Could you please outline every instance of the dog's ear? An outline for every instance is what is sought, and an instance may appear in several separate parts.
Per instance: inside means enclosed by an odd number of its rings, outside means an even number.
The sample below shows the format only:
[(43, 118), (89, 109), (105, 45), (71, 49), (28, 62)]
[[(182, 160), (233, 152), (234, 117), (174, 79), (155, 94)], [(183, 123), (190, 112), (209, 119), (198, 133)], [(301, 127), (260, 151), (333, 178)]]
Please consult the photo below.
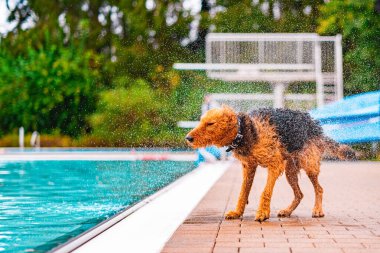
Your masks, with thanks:
[(225, 104), (222, 104), (221, 108), (225, 110), (227, 110), (233, 112), (234, 112), (233, 108), (232, 108), (229, 106)]

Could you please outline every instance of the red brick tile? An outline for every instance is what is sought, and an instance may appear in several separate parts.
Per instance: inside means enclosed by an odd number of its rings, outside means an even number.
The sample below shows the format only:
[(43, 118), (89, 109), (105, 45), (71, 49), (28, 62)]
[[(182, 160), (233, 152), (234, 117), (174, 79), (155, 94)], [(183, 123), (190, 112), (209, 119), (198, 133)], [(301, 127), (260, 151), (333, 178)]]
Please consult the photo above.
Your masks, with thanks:
[(234, 210), (239, 193), (241, 181), (241, 172), (238, 166), (232, 166), (211, 189), (186, 220), (184, 224), (180, 226), (164, 248), (162, 252), (211, 252), (214, 246), (214, 252), (238, 252), (238, 247), (240, 253), (252, 252), (257, 253), (274, 253), (278, 252), (295, 253), (302, 252), (313, 253), (321, 252), (325, 253), (380, 252), (380, 227), (379, 208), (374, 204), (380, 197), (380, 187), (378, 183), (380, 176), (380, 170), (373, 167), (380, 167), (380, 163), (368, 163), (364, 162), (346, 163), (322, 162), (320, 181), (324, 191), (324, 209), (326, 217), (317, 219), (311, 218), (311, 212), (314, 200), (314, 192), (308, 178), (301, 172), (300, 185), (305, 197), (298, 208), (290, 218), (276, 218), (276, 212), (290, 204), (294, 194), (283, 176), (278, 180), (274, 191), (271, 206), (271, 217), (268, 221), (261, 223), (255, 222), (254, 218), (260, 195), (266, 181), (264, 170), (258, 169), (250, 198), (249, 204), (242, 219), (234, 220), (224, 220), (224, 213), (228, 210)]
[(311, 242), (297, 243), (293, 243), (269, 242), (265, 242), (265, 247), (268, 248), (285, 248), (294, 247), (301, 248), (299, 247), (308, 248), (314, 248), (314, 246)]
[(301, 243), (308, 242), (312, 243), (316, 242), (323, 243), (335, 243), (334, 239), (332, 238), (321, 238), (317, 239), (309, 238), (288, 238), (289, 243)]
[(248, 248), (240, 248), (239, 253), (290, 253), (290, 249), (288, 248), (252, 248), (246, 247)]
[(222, 247), (243, 247), (258, 248), (262, 248), (264, 247), (264, 243), (262, 242), (216, 242), (215, 246)]
[(239, 248), (235, 247), (227, 247), (229, 248), (223, 247), (215, 247), (213, 251), (213, 253), (237, 253), (239, 252)]
[(324, 249), (318, 248), (307, 248), (299, 247), (301, 248), (292, 247), (291, 250), (292, 253), (343, 253), (343, 250), (339, 248), (322, 248)]
[(238, 236), (240, 235), (234, 236), (226, 236), (220, 235), (215, 239), (217, 243), (218, 242), (239, 242), (240, 237)]
[(350, 248), (342, 248), (343, 252), (346, 253), (379, 253), (379, 249), (366, 249)]
[(363, 244), (365, 248), (374, 249), (378, 249), (380, 253), (380, 243), (363, 243)]
[(212, 248), (208, 248), (194, 247), (188, 248), (190, 247), (166, 247), (160, 252), (165, 253), (210, 253), (212, 252)]
[(255, 238), (243, 237), (239, 240), (242, 242), (281, 242), (286, 243), (288, 242), (287, 238), (282, 237), (274, 238)]

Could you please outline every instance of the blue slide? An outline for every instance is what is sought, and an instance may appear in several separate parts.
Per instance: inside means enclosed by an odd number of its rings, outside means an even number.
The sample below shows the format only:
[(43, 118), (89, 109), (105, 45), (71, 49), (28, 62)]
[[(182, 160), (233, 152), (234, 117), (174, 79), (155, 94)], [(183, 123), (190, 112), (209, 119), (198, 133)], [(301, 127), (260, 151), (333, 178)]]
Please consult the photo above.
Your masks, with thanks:
[(344, 98), (344, 99), (317, 109), (310, 111), (312, 117), (320, 121), (326, 135), (339, 142), (349, 144), (354, 143), (373, 142), (380, 141), (380, 89), (379, 91), (369, 92), (351, 96)]

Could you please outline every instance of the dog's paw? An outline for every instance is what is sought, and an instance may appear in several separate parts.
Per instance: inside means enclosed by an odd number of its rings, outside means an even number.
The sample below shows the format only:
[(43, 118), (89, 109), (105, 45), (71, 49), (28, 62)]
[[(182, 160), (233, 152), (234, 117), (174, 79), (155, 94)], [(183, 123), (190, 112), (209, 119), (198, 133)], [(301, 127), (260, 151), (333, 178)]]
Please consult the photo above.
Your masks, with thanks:
[(269, 219), (270, 215), (270, 210), (258, 210), (255, 217), (255, 221), (261, 222), (267, 219)]
[(237, 213), (239, 212), (234, 211), (230, 211), (226, 214), (225, 215), (225, 219), (237, 219), (241, 217), (241, 214)]
[(292, 212), (287, 209), (283, 209), (282, 211), (281, 209), (278, 213), (278, 217), (290, 217), (290, 216)]
[(312, 217), (314, 218), (318, 218), (323, 217), (325, 216), (322, 210), (323, 209), (314, 209), (312, 213)]

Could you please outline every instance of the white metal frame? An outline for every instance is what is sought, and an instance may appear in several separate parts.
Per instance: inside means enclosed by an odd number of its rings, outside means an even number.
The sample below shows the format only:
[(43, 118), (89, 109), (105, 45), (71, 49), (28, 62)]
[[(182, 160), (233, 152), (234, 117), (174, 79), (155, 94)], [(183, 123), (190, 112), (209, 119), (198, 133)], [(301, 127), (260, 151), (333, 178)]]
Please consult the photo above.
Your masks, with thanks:
[[(174, 69), (189, 70), (206, 70), (209, 77), (215, 79), (220, 79), (226, 81), (262, 81), (271, 83), (273, 87), (274, 107), (283, 107), (284, 103), (286, 87), (289, 83), (297, 81), (316, 81), (316, 92), (315, 96), (318, 107), (323, 106), (326, 99), (324, 83), (326, 79), (331, 81), (334, 87), (332, 91), (333, 97), (329, 100), (337, 100), (343, 98), (343, 77), (342, 56), (341, 35), (333, 36), (321, 36), (311, 33), (281, 33), (257, 34), (249, 33), (245, 34), (227, 33), (209, 33), (206, 38), (206, 63), (178, 63), (174, 64)], [(321, 43), (326, 42), (334, 42), (334, 72), (323, 72)], [(296, 62), (278, 63), (265, 59), (273, 52), (265, 47), (272, 47), (272, 51), (276, 51), (276, 47), (289, 47), (289, 42), (296, 42), (294, 50), (288, 52), (281, 49), (284, 54), (293, 58)], [(258, 58), (248, 63), (234, 62), (242, 53), (235, 48), (241, 47), (235, 43), (254, 43), (257, 52), (251, 54)], [(304, 43), (311, 43), (310, 63), (303, 63), (304, 53)], [(286, 56), (282, 59), (274, 53), (270, 56), (275, 59), (286, 60)], [(217, 54), (219, 58), (215, 61), (213, 50), (217, 50)], [(302, 94), (292, 94), (293, 99)], [(212, 43), (221, 43), (217, 47)]]

